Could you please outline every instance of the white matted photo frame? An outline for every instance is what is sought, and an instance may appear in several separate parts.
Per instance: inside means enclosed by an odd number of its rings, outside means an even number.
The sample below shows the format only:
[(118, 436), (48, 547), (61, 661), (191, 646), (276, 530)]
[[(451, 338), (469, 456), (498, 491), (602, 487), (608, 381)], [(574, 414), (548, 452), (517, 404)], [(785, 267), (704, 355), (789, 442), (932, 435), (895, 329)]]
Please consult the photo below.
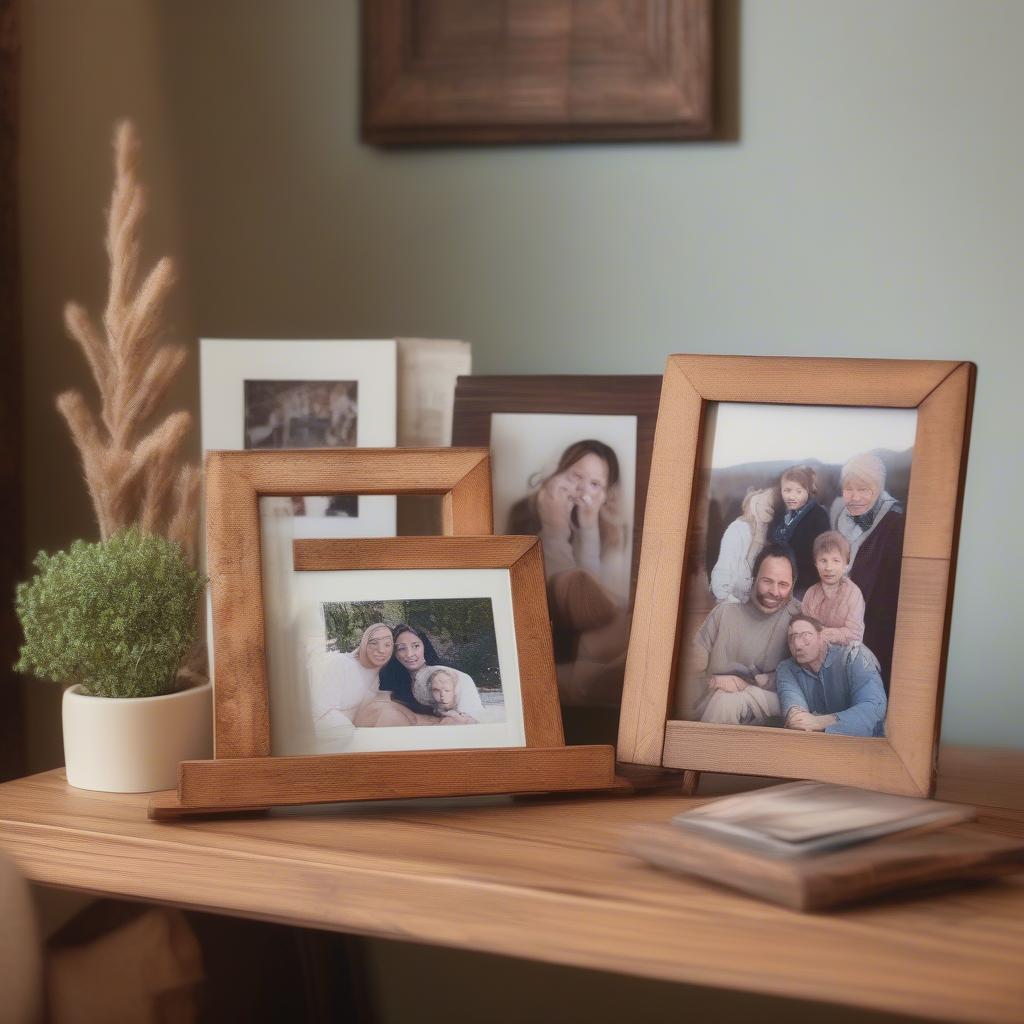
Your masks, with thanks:
[[(215, 640), (215, 759), (181, 764), (177, 793), (151, 801), (152, 818), (289, 804), (406, 797), (600, 789), (614, 785), (614, 751), (610, 745), (566, 748), (563, 744), (540, 551), (536, 538), (486, 537), (491, 518), (489, 459), (482, 449), (376, 449), (372, 450), (212, 452), (207, 455), (207, 530)], [(259, 498), (309, 493), (311, 488), (330, 494), (441, 494), (444, 537), (298, 540), (293, 551), (295, 575), (326, 573), (326, 584), (312, 587), (298, 604), (300, 629), (308, 629), (310, 611), (326, 619), (310, 650), (335, 661), (338, 654), (359, 655), (363, 669), (381, 668), (399, 644), (416, 640), (382, 618), (409, 617), (421, 632), (432, 622), (442, 658), (428, 668), (449, 670), (447, 678), (408, 678), (409, 689), (420, 694), (424, 715), (454, 720), (417, 723), (385, 717), (387, 701), (358, 701), (359, 707), (375, 703), (373, 722), (349, 718), (354, 731), (380, 732), (355, 744), (352, 753), (316, 753), (346, 747), (307, 730), (310, 748), (291, 738), (293, 756), (273, 756), (273, 731), (288, 719), (275, 722), (269, 676), (263, 569), (260, 552)], [(444, 582), (442, 570), (498, 570), (503, 579), (476, 577)], [(465, 669), (474, 664), (476, 691), (491, 691), (491, 701), (468, 704)], [(312, 692), (318, 683), (303, 665), (291, 680), (296, 692)], [(356, 574), (348, 585), (335, 586), (330, 578), (336, 572)], [(477, 744), (452, 748), (460, 730)], [(469, 601), (476, 606), (457, 608), (453, 619), (450, 604)], [(475, 625), (458, 631), (455, 618)], [(353, 658), (347, 675), (359, 677)], [(376, 573), (395, 574), (381, 584)], [(332, 702), (347, 717), (348, 705)]]
[[(286, 667), (270, 678), (271, 745), (274, 756), (401, 750), (506, 747), (525, 747), (521, 675), (509, 567), (457, 565), (466, 545), (445, 543), (429, 545), (404, 539), (385, 541), (295, 542), (296, 593), (293, 619), (282, 635), (284, 650), (270, 660)], [(504, 547), (487, 542), (481, 546), (496, 564)], [(532, 678), (543, 675), (543, 666), (526, 661)], [(506, 546), (519, 561), (528, 551), (521, 546)]]
[[(397, 403), (397, 340), (243, 339), (202, 338), (200, 344), (202, 450), (275, 450), (368, 447), (393, 447), (396, 443)], [(396, 532), (396, 498), (392, 495), (307, 495), (291, 497), (287, 508), (294, 537), (393, 536)]]
[(967, 362), (702, 356), (676, 355), (668, 358), (656, 431), (618, 742), (619, 761), (689, 770), (813, 779), (918, 796), (932, 793), (975, 369)]

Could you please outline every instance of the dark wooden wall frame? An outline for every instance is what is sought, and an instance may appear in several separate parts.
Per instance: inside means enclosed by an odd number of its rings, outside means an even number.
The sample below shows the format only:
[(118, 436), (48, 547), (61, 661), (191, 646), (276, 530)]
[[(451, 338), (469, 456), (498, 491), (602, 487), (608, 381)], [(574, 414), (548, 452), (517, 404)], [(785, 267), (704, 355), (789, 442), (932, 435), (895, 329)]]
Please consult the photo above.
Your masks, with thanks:
[[(631, 601), (635, 592), (640, 560), (640, 548), (654, 438), (662, 380), (661, 375), (616, 376), (608, 375), (523, 375), (519, 376), (471, 376), (457, 378), (453, 425), (453, 444), (486, 447), (490, 446), (491, 416), (497, 413), (604, 415), (628, 415), (637, 417), (637, 441), (631, 581)], [(503, 532), (505, 524), (496, 524), (497, 532)]]
[(364, 141), (381, 145), (447, 143), (509, 143), (571, 141), (693, 139), (710, 137), (713, 127), (713, 0), (587, 0), (583, 2), (508, 0), (501, 4), (442, 3), (437, 0), (362, 0), (362, 132)]
[[(282, 805), (412, 797), (606, 789), (614, 784), (614, 750), (609, 746), (565, 747), (563, 743), (541, 554), (537, 538), (488, 537), (491, 520), (489, 460), (486, 450), (452, 448), (258, 452), (209, 452), (207, 458), (208, 566), (212, 578), (215, 660), (215, 759), (181, 763), (177, 792), (153, 798), (148, 812), (154, 819)], [(296, 568), (308, 571), (353, 568), (509, 568), (523, 691), (525, 747), (270, 757), (270, 723), (260, 562), (258, 504), (260, 496), (309, 494), (444, 494), (444, 530), (459, 537), (365, 539), (295, 542)]]
[[(673, 355), (667, 361), (656, 433), (639, 576), (620, 719), (618, 754), (621, 762), (681, 769), (816, 780), (928, 797), (934, 790), (938, 737), (975, 376), (973, 363), (949, 361), (749, 357)], [(890, 696), (885, 738), (845, 737), (761, 727), (720, 725), (669, 719), (679, 653), (679, 627), (683, 611), (683, 581), (706, 408), (712, 402), (764, 402), (803, 405), (812, 393), (818, 405), (916, 408), (918, 417), (908, 502)]]

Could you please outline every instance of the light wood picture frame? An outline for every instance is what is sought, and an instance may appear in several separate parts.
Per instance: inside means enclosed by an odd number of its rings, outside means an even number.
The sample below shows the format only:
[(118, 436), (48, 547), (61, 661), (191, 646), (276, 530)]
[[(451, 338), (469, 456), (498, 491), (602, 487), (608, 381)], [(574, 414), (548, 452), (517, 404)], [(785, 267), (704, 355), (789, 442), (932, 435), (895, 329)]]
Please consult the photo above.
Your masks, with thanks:
[[(933, 788), (960, 517), (976, 368), (969, 362), (674, 355), (667, 362), (655, 439), (636, 599), (619, 730), (618, 755), (621, 762), (689, 770), (810, 779), (916, 795), (931, 795)], [(838, 736), (745, 725), (721, 725), (673, 718), (670, 711), (679, 667), (688, 549), (698, 516), (699, 466), (709, 408), (713, 403), (756, 403), (916, 410), (916, 427), (906, 515), (891, 681), (884, 738)]]
[[(156, 818), (288, 804), (426, 796), (609, 788), (615, 779), (613, 747), (564, 748), (544, 595), (541, 554), (534, 538), (494, 538), (489, 536), (491, 516), (489, 461), (486, 449), (447, 449), (363, 449), (266, 452), (212, 452), (207, 455), (207, 524), (217, 672), (214, 699), (215, 758), (181, 764), (177, 793), (152, 799), (149, 815)], [(317, 493), (441, 494), (444, 537), (295, 541), (296, 568), (379, 567), (418, 568), (489, 565), (509, 569), (517, 637), (521, 635), (535, 667), (523, 682), (526, 747), (464, 750), (422, 750), (281, 757), (272, 757), (260, 552), (259, 497), (310, 493), (311, 486)]]
[[(526, 532), (522, 525), (509, 523), (510, 503), (536, 490), (536, 483), (555, 463), (567, 443), (589, 437), (609, 444), (616, 453), (621, 477), (618, 515), (628, 523), (628, 563), (622, 576), (620, 601), (623, 618), (615, 683), (621, 691), (629, 624), (628, 615), (636, 588), (644, 513), (662, 377), (658, 375), (521, 375), (460, 377), (456, 385), (453, 444), (488, 447), (491, 452), (492, 492), (496, 533)], [(586, 701), (586, 695), (566, 693), (561, 712), (568, 742), (614, 742), (618, 726), (618, 691), (611, 700)], [(566, 692), (567, 674), (574, 650), (562, 634), (570, 632), (550, 592), (552, 582), (549, 578), (549, 600), (552, 604), (560, 685)], [(612, 673), (602, 668), (602, 681), (605, 688)]]
[(480, 449), (334, 449), (282, 451), (212, 451), (206, 456), (207, 563), (211, 584), (215, 672), (215, 758), (263, 757), (270, 754), (270, 728), (260, 546), (259, 498), (263, 496), (293, 496), (311, 493), (344, 494), (442, 494), (442, 530), (447, 535), (485, 535), (490, 533), (490, 496), (489, 457)]
[(530, 537), (486, 536), (478, 537), (403, 537), (391, 539), (370, 539), (356, 543), (327, 540), (306, 540), (294, 542), (295, 572), (327, 572), (369, 570), (411, 570), (492, 569), (507, 570), (511, 592), (525, 741), (527, 747), (560, 747), (563, 743), (561, 716), (558, 703), (551, 635), (544, 592), (542, 554), (539, 540)]

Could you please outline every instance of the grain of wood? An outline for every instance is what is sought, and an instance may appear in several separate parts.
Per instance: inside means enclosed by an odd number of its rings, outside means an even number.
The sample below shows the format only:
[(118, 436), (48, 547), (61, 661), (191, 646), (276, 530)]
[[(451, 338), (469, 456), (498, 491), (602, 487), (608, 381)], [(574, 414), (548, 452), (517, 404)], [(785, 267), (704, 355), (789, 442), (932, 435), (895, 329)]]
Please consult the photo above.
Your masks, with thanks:
[(948, 611), (951, 594), (950, 566), (944, 559), (903, 558), (893, 661), (893, 676), (886, 719), (886, 740), (897, 753), (922, 795), (931, 795), (935, 780), (935, 763), (945, 681), (945, 662), (948, 643)]
[(974, 366), (968, 363), (959, 363), (925, 398), (918, 408), (918, 419), (908, 498), (904, 555), (951, 560), (958, 534), (970, 406), (974, 382)]
[(699, 877), (799, 911), (820, 911), (883, 894), (947, 880), (976, 880), (1024, 872), (1024, 843), (1019, 839), (997, 836), (970, 825), (887, 838), (883, 841), (807, 857), (769, 857), (762, 852), (727, 846), (708, 837), (683, 831), (669, 824), (640, 827), (627, 841), (627, 850), (664, 869)]
[(206, 457), (207, 561), (211, 592), (216, 682), (214, 693), (214, 752), (217, 757), (260, 757), (270, 753), (270, 722), (267, 696), (265, 628), (261, 580), (258, 496), (242, 460), (224, 457), (225, 453), (211, 452)]
[(557, 747), (563, 745), (564, 739), (550, 621), (546, 597), (546, 586), (540, 541), (533, 537), (533, 543), (524, 554), (510, 569), (510, 581), (522, 695), (525, 732), (527, 747)]
[[(350, 801), (606, 789), (614, 786), (614, 749), (609, 746), (544, 747), (460, 750), (396, 751), (315, 756), (195, 761), (183, 762), (179, 768), (178, 801), (183, 808), (235, 809)], [(168, 813), (171, 805), (160, 801), (159, 808)]]
[(627, 10), (602, 6), (523, 3), (474, 6), (472, 31), (466, 31), (464, 9), (457, 5), (380, 2), (366, 5), (363, 19), (362, 131), (364, 140), (380, 145), (629, 139), (683, 139), (710, 135), (713, 122), (712, 3), (708, 0), (668, 0)]
[(276, 451), (262, 450), (209, 452), (223, 464), (246, 476), (260, 495), (299, 496), (311, 493), (334, 494), (401, 494), (442, 495), (455, 490), (462, 481), (480, 468), (489, 458), (487, 450), (462, 448), (397, 449), (393, 448), (351, 448), (347, 449), (309, 449)]
[(442, 532), (452, 535), (485, 535), (490, 533), (493, 515), (490, 461), (487, 451), (442, 498)]
[(685, 550), (704, 403), (679, 366), (669, 358), (662, 386), (657, 427), (655, 434), (637, 586), (621, 704), (618, 755), (622, 762), (655, 765), (662, 764), (665, 725), (674, 676)]
[(805, 779), (860, 786), (884, 792), (920, 796), (927, 795), (886, 739), (837, 736), (765, 727), (719, 725), (672, 720), (666, 723), (664, 761), (666, 767), (688, 768), (696, 764), (701, 772), (722, 772), (732, 774)]
[[(1021, 875), (1007, 882), (860, 907), (827, 915), (801, 916), (699, 882), (654, 871), (621, 851), (626, 836), (636, 825), (656, 823), (703, 801), (655, 794), (639, 799), (593, 797), (511, 801), (503, 797), (400, 805), (364, 804), (168, 824), (145, 820), (146, 796), (91, 793), (68, 788), (62, 770), (0, 785), (0, 845), (37, 884), (314, 927), (498, 954), (594, 970), (832, 1003), (935, 1020), (1017, 1024), (1024, 1015), (1024, 886)], [(999, 803), (995, 813), (984, 808), (978, 821), (1024, 835), (1024, 754), (1016, 751), (943, 750), (938, 798)]]
[(954, 361), (856, 359), (779, 357), (677, 355), (669, 357), (703, 399), (716, 402), (749, 402), (804, 405), (812, 395), (815, 405), (916, 408), (961, 364)]
[(293, 542), (294, 567), (296, 571), (337, 571), (368, 569), (436, 569), (510, 568), (539, 543), (536, 537), (494, 536), (470, 537), (414, 537), (327, 539), (300, 539)]

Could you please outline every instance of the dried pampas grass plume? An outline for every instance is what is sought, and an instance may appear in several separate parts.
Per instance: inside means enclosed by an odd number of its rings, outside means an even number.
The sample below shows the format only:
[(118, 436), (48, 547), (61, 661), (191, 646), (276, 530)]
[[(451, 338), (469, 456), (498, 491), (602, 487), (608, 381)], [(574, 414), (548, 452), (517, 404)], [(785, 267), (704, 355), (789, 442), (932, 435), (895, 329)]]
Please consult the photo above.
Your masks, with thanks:
[(77, 390), (60, 394), (56, 401), (81, 456), (85, 477), (103, 539), (134, 523), (179, 543), (194, 566), (196, 555), (200, 474), (197, 466), (185, 464), (179, 450), (193, 423), (190, 414), (180, 410), (153, 424), (152, 418), (188, 355), (184, 347), (159, 344), (164, 303), (176, 279), (172, 260), (164, 256), (143, 277), (140, 268), (140, 224), (146, 208), (146, 196), (137, 176), (140, 146), (135, 126), (128, 120), (118, 124), (115, 134), (115, 183), (108, 219), (106, 247), (110, 262), (109, 295), (100, 326), (81, 305), (71, 302), (65, 308), (65, 322), (69, 335), (79, 344), (90, 366), (101, 397), (98, 418)]

